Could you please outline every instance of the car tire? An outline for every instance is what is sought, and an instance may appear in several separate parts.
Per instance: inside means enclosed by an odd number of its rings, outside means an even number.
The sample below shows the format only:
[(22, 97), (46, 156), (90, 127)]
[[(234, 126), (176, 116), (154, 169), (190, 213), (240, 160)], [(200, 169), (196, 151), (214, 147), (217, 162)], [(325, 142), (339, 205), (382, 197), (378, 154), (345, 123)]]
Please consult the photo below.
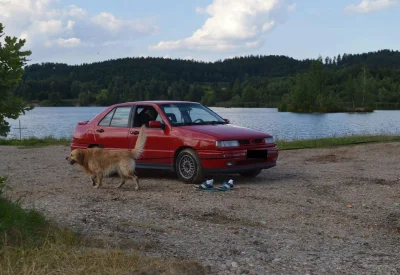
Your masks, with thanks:
[(260, 169), (255, 169), (257, 170), (252, 170), (244, 172), (239, 173), (242, 177), (253, 178), (257, 176), (261, 173), (262, 170)]
[(176, 159), (175, 165), (176, 173), (179, 179), (185, 183), (199, 183), (203, 180), (204, 176), (202, 167), (200, 159), (196, 151), (192, 149), (183, 149), (178, 155)]

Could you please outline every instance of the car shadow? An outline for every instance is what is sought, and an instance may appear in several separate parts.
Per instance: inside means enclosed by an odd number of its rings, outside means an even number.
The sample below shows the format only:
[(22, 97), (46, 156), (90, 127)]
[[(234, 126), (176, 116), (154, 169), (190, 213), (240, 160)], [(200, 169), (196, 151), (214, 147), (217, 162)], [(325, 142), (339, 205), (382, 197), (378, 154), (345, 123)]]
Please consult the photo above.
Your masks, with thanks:
[(156, 170), (146, 169), (136, 169), (135, 174), (140, 178), (152, 178), (159, 179), (161, 178), (173, 180), (175, 179), (178, 180), (178, 179), (175, 173), (171, 171)]
[[(204, 177), (204, 180), (214, 179), (214, 184), (221, 184), (230, 180), (231, 178), (235, 184), (270, 184), (280, 182), (283, 180), (282, 175), (279, 176), (274, 173), (266, 173), (262, 172), (261, 174), (254, 178), (244, 177), (237, 174), (210, 174)], [(139, 178), (144, 179), (165, 179), (180, 182), (180, 181), (174, 172), (170, 171), (165, 171), (146, 169), (137, 169), (136, 174)]]

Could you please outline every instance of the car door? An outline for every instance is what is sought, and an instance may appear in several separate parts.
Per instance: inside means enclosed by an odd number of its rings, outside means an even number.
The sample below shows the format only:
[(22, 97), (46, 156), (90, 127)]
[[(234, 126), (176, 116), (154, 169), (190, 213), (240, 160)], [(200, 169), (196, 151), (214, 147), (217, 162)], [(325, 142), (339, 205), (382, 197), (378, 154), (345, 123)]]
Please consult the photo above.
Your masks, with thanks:
[(128, 131), (132, 134), (129, 139), (130, 143), (130, 148), (134, 148), (142, 124), (148, 125), (148, 119), (143, 119), (143, 116), (147, 110), (156, 111), (156, 115), (151, 119), (153, 120), (160, 121), (163, 126), (162, 128), (146, 128), (146, 134), (147, 138), (144, 151), (137, 163), (146, 164), (138, 166), (144, 168), (149, 168), (153, 167), (169, 169), (172, 168), (173, 158), (173, 154), (171, 142), (170, 129), (166, 125), (163, 118), (160, 114), (160, 110), (151, 105), (139, 105), (134, 109), (133, 116), (133, 127)]
[(128, 149), (130, 144), (128, 139), (129, 135), (131, 114), (132, 106), (118, 106), (105, 115), (95, 127), (95, 134), (96, 142), (103, 147), (109, 149)]

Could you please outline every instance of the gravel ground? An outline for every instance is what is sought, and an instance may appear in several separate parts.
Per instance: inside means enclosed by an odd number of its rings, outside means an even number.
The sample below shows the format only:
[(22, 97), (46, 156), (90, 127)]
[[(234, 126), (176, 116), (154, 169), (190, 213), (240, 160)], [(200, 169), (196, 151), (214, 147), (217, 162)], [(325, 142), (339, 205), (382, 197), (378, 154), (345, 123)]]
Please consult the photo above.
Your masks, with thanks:
[[(170, 174), (151, 175), (139, 171), (142, 190), (134, 191), (132, 182), (128, 182), (120, 189), (115, 189), (119, 178), (107, 178), (102, 189), (93, 189), (89, 179), (77, 166), (70, 166), (65, 159), (70, 148), (63, 146), (23, 149), (15, 147), (0, 147), (0, 175), (8, 176), (11, 189), (7, 194), (15, 199), (21, 198), (24, 207), (34, 208), (44, 213), (46, 217), (60, 225), (66, 226), (97, 240), (115, 243), (126, 250), (139, 249), (144, 255), (198, 260), (212, 274), (400, 274), (400, 173), (399, 169), (400, 143), (382, 143), (326, 149), (316, 149), (281, 151), (277, 167), (263, 171), (255, 180), (232, 176), (236, 190), (214, 193), (195, 190), (192, 185), (185, 185)], [(217, 185), (230, 178), (220, 176), (214, 178)]]

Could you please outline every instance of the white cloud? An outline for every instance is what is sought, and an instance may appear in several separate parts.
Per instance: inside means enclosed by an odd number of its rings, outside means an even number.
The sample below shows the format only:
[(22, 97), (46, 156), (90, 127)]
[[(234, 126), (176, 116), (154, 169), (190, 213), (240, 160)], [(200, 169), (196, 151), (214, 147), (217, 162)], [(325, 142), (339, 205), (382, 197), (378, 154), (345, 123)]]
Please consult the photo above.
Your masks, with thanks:
[(140, 33), (149, 33), (154, 32), (158, 29), (150, 24), (146, 24), (151, 20), (138, 20), (140, 19), (132, 20), (124, 20), (115, 18), (115, 16), (107, 12), (103, 12), (91, 18), (91, 22), (107, 31), (114, 32), (120, 32), (121, 30), (128, 31), (134, 31)]
[(66, 28), (68, 30), (72, 30), (75, 23), (74, 21), (70, 20), (68, 20)]
[(41, 63), (41, 58), (49, 58), (49, 55), (45, 53), (51, 49), (52, 57), (59, 53), (64, 54), (69, 48), (90, 48), (92, 52), (97, 52), (96, 47), (112, 47), (118, 44), (126, 44), (142, 36), (154, 33), (157, 29), (153, 19), (149, 18), (141, 19), (122, 19), (117, 17), (110, 13), (104, 12), (97, 14), (91, 14), (87, 11), (75, 5), (63, 6), (61, 0), (0, 0), (0, 20), (4, 25), (6, 34), (12, 36), (16, 36), (27, 40), (25, 47), (33, 52), (31, 59)]
[(80, 45), (81, 45), (81, 40), (78, 38), (74, 38), (64, 39), (61, 38), (57, 39), (57, 44), (62, 47), (66, 47), (70, 48), (72, 47), (76, 47)]
[(120, 31), (118, 30), (122, 27), (122, 23), (120, 20), (116, 20), (114, 16), (112, 14), (104, 12), (101, 13), (91, 18), (91, 21), (101, 27), (107, 30), (112, 31)]
[(47, 21), (42, 21), (38, 22), (38, 25), (40, 32), (52, 35), (60, 33), (63, 30), (62, 23), (60, 20), (51, 20)]
[(67, 39), (59, 38), (57, 39), (45, 41), (44, 45), (47, 47), (60, 46), (58, 47), (67, 48), (72, 48), (77, 47), (83, 45), (82, 41), (78, 38), (69, 38)]
[(366, 13), (367, 13), (388, 8), (398, 5), (397, 1), (393, 0), (362, 0), (360, 4), (358, 5), (350, 5), (346, 7), (345, 6), (345, 11), (349, 12)]
[(68, 10), (65, 12), (67, 12), (66, 14), (72, 17), (76, 17), (80, 18), (87, 15), (87, 11), (74, 5), (70, 5)]
[(155, 45), (148, 47), (152, 50), (189, 50), (212, 51), (232, 51), (242, 49), (258, 48), (262, 43), (262, 35), (271, 31), (278, 25), (284, 22), (288, 13), (295, 9), (296, 5), (285, 0), (214, 0), (212, 4), (205, 8), (196, 7), (196, 12), (204, 12), (210, 15), (202, 27), (194, 32), (192, 36), (180, 40), (172, 41), (162, 41)]

